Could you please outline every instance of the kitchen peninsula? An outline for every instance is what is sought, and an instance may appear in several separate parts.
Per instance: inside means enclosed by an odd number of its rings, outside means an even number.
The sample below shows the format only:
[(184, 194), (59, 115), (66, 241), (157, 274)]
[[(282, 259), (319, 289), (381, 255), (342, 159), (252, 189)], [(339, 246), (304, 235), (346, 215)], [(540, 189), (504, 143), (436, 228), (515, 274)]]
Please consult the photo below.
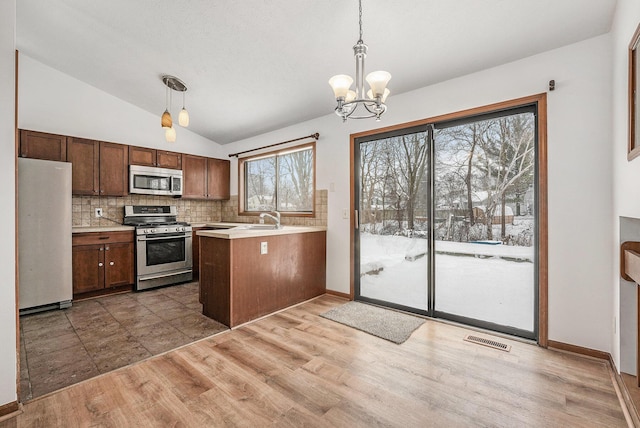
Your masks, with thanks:
[(234, 327), (268, 314), (325, 293), (326, 287), (326, 227), (285, 226), (281, 229), (261, 229), (259, 225), (245, 225), (226, 229), (202, 230), (197, 232), (200, 242), (200, 296), (203, 307), (203, 314), (230, 327)]

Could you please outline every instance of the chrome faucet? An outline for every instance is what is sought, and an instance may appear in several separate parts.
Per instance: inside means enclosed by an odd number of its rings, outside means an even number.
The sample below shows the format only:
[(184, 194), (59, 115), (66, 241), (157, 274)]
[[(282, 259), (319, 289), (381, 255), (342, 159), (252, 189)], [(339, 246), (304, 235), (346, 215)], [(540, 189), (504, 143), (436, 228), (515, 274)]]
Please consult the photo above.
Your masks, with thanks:
[(277, 211), (272, 211), (275, 215), (275, 216), (268, 213), (264, 212), (260, 214), (260, 218), (263, 219), (266, 217), (270, 218), (275, 221), (275, 226), (276, 230), (281, 228), (280, 217), (280, 213)]

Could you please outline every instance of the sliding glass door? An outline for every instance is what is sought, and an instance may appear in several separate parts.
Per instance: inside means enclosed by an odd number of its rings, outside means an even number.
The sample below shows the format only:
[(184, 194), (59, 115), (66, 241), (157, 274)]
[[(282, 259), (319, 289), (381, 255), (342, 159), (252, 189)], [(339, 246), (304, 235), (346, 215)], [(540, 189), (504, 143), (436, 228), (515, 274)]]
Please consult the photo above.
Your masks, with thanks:
[(355, 234), (356, 259), (355, 298), (367, 301), (529, 338), (537, 338), (538, 289), (537, 266), (538, 223), (537, 214), (537, 135), (536, 104), (495, 112), (355, 139), (356, 183), (355, 192), (359, 215), (358, 228)]
[(356, 187), (359, 215), (358, 239), (359, 259), (357, 266), (359, 280), (357, 294), (359, 299), (413, 310), (426, 313), (428, 308), (429, 240), (429, 172), (430, 164), (429, 131), (423, 126), (394, 133), (377, 135), (373, 138), (359, 141), (356, 154), (357, 158), (358, 179)]

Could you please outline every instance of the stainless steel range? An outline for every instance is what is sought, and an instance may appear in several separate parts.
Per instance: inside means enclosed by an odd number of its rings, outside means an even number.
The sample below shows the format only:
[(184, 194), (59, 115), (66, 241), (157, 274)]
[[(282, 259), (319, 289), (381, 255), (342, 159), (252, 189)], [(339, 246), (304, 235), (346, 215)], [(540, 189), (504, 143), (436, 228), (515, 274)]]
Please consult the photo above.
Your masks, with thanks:
[(175, 206), (125, 206), (124, 225), (136, 226), (136, 253), (137, 257), (136, 290), (143, 290), (192, 280), (192, 227), (187, 223), (176, 221), (177, 210)]

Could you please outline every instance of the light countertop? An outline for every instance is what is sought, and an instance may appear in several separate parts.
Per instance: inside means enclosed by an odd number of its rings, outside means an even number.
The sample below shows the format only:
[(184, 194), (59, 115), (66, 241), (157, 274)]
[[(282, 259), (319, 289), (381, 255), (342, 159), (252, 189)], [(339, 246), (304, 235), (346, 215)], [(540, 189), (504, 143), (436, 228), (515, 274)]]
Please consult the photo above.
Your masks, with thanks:
[(135, 227), (131, 226), (117, 225), (112, 226), (88, 227), (72, 227), (72, 233), (79, 233), (100, 232), (105, 232), (126, 231), (130, 231), (135, 230)]
[(197, 236), (227, 239), (237, 239), (269, 236), (327, 231), (327, 227), (309, 226), (297, 226), (283, 225), (281, 229), (250, 229), (251, 226), (261, 226), (259, 225), (223, 223), (211, 223), (206, 225), (211, 227), (222, 226), (228, 226), (232, 225), (236, 226), (226, 229), (202, 230), (196, 232)]

